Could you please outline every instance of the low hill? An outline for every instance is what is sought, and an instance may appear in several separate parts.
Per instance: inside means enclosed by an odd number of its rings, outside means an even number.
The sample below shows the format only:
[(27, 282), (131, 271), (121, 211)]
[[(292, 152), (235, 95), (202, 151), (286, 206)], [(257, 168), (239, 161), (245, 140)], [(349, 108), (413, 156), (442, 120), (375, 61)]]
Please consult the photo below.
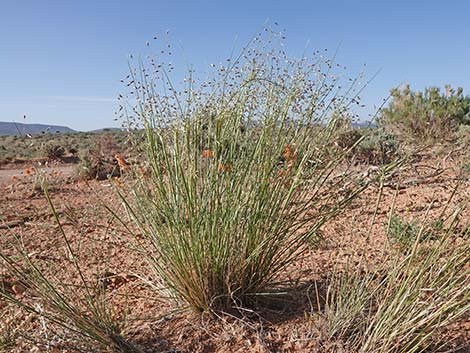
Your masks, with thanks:
[(73, 133), (78, 132), (68, 127), (64, 126), (49, 125), (41, 124), (28, 124), (12, 122), (0, 122), (0, 135), (24, 135), (28, 134), (32, 135), (46, 133)]
[(377, 126), (378, 125), (374, 122), (370, 121), (364, 121), (360, 122), (352, 122), (351, 126), (353, 127), (351, 128), (357, 129), (372, 128), (376, 128)]
[(109, 128), (104, 128), (92, 130), (87, 131), (87, 132), (92, 133), (97, 133), (97, 134), (105, 132), (115, 132), (124, 131), (126, 130), (122, 128), (108, 127)]

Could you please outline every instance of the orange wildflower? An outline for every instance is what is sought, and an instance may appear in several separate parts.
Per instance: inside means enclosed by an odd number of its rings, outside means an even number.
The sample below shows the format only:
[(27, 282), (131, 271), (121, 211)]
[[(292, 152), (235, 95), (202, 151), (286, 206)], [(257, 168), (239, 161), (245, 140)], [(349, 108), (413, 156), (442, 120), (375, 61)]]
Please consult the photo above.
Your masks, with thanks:
[(14, 174), (11, 178), (12, 181), (17, 181), (18, 179), (19, 178), (15, 175)]
[(203, 150), (202, 152), (202, 156), (205, 157), (210, 158), (214, 156), (214, 151), (212, 150)]
[(114, 180), (119, 187), (122, 187), (122, 183), (116, 175), (114, 178)]
[(123, 171), (125, 171), (129, 169), (129, 165), (122, 155), (121, 154), (117, 154), (113, 157), (117, 160), (120, 170)]
[(229, 172), (231, 171), (231, 167), (230, 164), (226, 163), (228, 164), (219, 164), (218, 169), (219, 172), (224, 172), (222, 171)]
[(295, 148), (291, 147), (293, 146), (289, 144), (284, 147), (285, 152), (284, 153), (284, 158), (287, 160), (296, 160), (297, 158), (297, 154)]
[(25, 169), (24, 174), (26, 176), (30, 176), (34, 174), (34, 170), (30, 168), (26, 168), (28, 169)]

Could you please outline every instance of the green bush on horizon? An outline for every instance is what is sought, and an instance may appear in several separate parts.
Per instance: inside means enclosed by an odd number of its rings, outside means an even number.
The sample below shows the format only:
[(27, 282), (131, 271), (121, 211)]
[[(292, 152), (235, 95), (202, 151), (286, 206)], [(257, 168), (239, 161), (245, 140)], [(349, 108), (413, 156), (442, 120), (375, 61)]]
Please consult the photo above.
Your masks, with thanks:
[(378, 121), (379, 125), (392, 132), (403, 139), (415, 139), (415, 141), (423, 141), (443, 139), (453, 139), (460, 125), (470, 125), (470, 96), (464, 96), (462, 88), (454, 89), (448, 84), (445, 88), (445, 92), (441, 93), (440, 89), (436, 87), (425, 88), (424, 92), (418, 91), (412, 91), (408, 84), (402, 89), (391, 89), (391, 101), (389, 105), (381, 111)]

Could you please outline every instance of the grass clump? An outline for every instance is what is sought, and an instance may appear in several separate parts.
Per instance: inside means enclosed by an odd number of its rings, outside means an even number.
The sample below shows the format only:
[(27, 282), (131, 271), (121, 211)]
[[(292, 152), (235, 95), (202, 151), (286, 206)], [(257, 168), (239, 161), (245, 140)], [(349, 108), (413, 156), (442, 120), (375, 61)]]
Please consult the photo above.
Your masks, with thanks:
[(145, 129), (147, 155), (152, 172), (127, 194), (120, 194), (128, 211), (141, 230), (140, 250), (157, 274), (154, 284), (178, 303), (197, 311), (228, 310), (253, 304), (257, 297), (271, 293), (286, 268), (302, 255), (323, 224), (343, 210), (354, 197), (365, 188), (344, 165), (346, 152), (342, 151), (332, 154), (328, 147), (334, 145), (334, 133), (339, 122), (352, 116), (349, 106), (358, 99), (355, 86), (339, 89), (339, 80), (323, 67), (332, 66), (332, 61), (320, 62), (321, 58), (292, 60), (281, 50), (265, 44), (279, 40), (267, 31), (268, 39), (259, 34), (237, 57), (231, 58), (216, 71), (214, 79), (197, 84), (192, 70), (179, 91), (169, 77), (173, 67), (151, 58), (149, 68), (141, 64), (131, 71), (129, 84), (132, 88), (130, 99), (139, 102), (133, 111)]
[[(46, 196), (64, 242), (64, 255), (71, 266), (66, 269), (69, 276), (65, 279), (63, 269), (59, 269), (46, 260), (40, 261), (34, 258), (34, 253), (29, 252), (25, 247), (22, 239), (12, 235), (11, 246), (0, 250), (0, 258), (3, 272), (7, 273), (13, 285), (0, 287), (0, 303), (10, 303), (40, 319), (50, 327), (51, 333), (57, 336), (63, 346), (65, 340), (66, 346), (83, 351), (94, 351), (98, 348), (104, 350), (119, 353), (141, 353), (142, 351), (125, 338), (123, 332), (126, 321), (125, 313), (112, 306), (112, 299), (99, 275), (94, 278), (86, 275), (79, 260), (80, 256), (76, 254), (60, 223), (59, 219), (46, 188)], [(35, 342), (40, 346), (52, 347), (56, 344), (51, 337), (45, 337), (45, 342)], [(58, 332), (56, 328), (61, 328), (63, 332)]]
[(420, 243), (418, 233), (412, 250), (404, 257), (397, 256), (386, 262), (385, 266), (376, 271), (370, 270), (365, 273), (354, 272), (336, 278), (331, 283), (325, 311), (325, 316), (330, 337), (341, 338), (359, 352), (423, 352), (433, 343), (435, 333), (441, 328), (469, 314), (470, 306), (470, 273), (468, 268), (470, 249), (468, 243), (468, 235), (462, 234), (466, 239), (462, 242), (456, 242), (451, 234), (457, 229), (455, 223), (446, 232), (442, 231), (440, 239), (433, 244)]
[(470, 96), (464, 96), (462, 88), (454, 89), (449, 85), (445, 87), (445, 92), (441, 93), (440, 89), (436, 87), (425, 88), (424, 92), (413, 92), (408, 85), (401, 89), (393, 89), (391, 92), (392, 99), (388, 107), (383, 109), (379, 118), (379, 124), (403, 139), (418, 139), (430, 141), (446, 139), (452, 141), (460, 125), (466, 125), (470, 124)]

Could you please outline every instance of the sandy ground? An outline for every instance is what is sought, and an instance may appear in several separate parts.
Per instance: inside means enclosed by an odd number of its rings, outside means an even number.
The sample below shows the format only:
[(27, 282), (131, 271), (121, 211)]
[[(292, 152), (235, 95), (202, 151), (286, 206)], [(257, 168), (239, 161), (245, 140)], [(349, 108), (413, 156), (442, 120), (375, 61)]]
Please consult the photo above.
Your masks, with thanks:
[[(37, 167), (38, 170), (44, 173), (51, 173), (55, 171), (59, 173), (64, 177), (68, 177), (71, 176), (76, 168), (76, 165), (60, 165), (58, 166), (45, 166)], [(9, 181), (14, 177), (19, 178), (25, 178), (25, 173), (26, 168), (6, 169), (0, 169), (0, 181), (4, 182)]]
[[(428, 217), (436, 218), (445, 210), (452, 210), (460, 205), (468, 205), (470, 200), (470, 178), (460, 178), (461, 159), (457, 156), (435, 156), (423, 153), (415, 163), (402, 169), (399, 173), (385, 182), (378, 209), (376, 205), (380, 190), (377, 185), (370, 186), (349, 208), (323, 228), (324, 241), (286, 271), (286, 276), (299, 276), (300, 281), (282, 301), (257, 308), (257, 314), (242, 319), (228, 315), (217, 319), (190, 313), (174, 313), (170, 302), (159, 301), (146, 283), (136, 277), (148, 278), (152, 276), (142, 258), (126, 246), (133, 235), (122, 229), (102, 207), (103, 202), (118, 207), (109, 181), (72, 182), (67, 178), (73, 170), (73, 166), (55, 167), (47, 171), (51, 176), (51, 196), (74, 249), (79, 249), (80, 259), (92, 269), (104, 253), (112, 255), (107, 276), (115, 278), (109, 290), (112, 295), (127, 293), (127, 300), (115, 295), (118, 308), (131, 307), (126, 333), (149, 352), (203, 352), (207, 353), (240, 352), (348, 352), (341, 343), (323, 338), (318, 323), (308, 315), (313, 309), (313, 287), (321, 289), (334, 267), (343, 264), (359, 264), (358, 258), (366, 259), (369, 265), (380, 262), (388, 248), (385, 233), (390, 209), (394, 203), (395, 213), (405, 220), (422, 220), (432, 202)], [(62, 271), (69, 266), (54, 218), (43, 196), (32, 187), (32, 177), (24, 176), (24, 170), (0, 170), (0, 246), (7, 248), (10, 233), (21, 236), (25, 245), (38, 260), (47, 259), (54, 265), (46, 270), (66, 277), (73, 274)], [(441, 351), (470, 352), (470, 321), (463, 320), (453, 324), (436, 339), (440, 342), (454, 340)], [(52, 333), (47, 331), (47, 324), (38, 322), (26, 313), (18, 312), (15, 321), (24, 334), (43, 340), (48, 333), (50, 342)], [(43, 348), (21, 337), (12, 352), (47, 352)], [(461, 223), (470, 224), (470, 209), (465, 209), (461, 215)], [(65, 347), (52, 352), (69, 352)], [(53, 169), (61, 172), (52, 176)], [(12, 176), (19, 176), (13, 181)]]

